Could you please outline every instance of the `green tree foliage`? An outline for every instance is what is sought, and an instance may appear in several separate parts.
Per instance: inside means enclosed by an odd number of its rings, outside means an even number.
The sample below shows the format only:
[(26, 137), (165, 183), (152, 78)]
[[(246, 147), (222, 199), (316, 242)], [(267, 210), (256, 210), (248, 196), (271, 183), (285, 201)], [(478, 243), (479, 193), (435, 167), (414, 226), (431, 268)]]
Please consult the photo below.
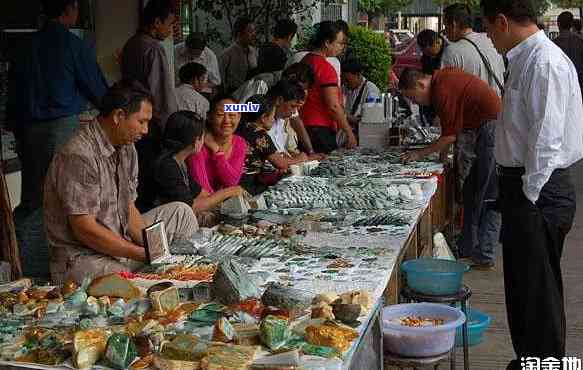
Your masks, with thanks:
[(568, 9), (569, 8), (578, 8), (583, 7), (583, 0), (551, 0), (551, 3), (556, 6), (562, 8)]
[[(480, 0), (432, 0), (437, 4), (445, 7), (452, 4), (459, 3), (464, 3), (470, 6), (473, 12), (477, 14), (480, 13)], [(583, 3), (583, 0), (532, 0), (536, 3), (538, 10), (539, 16), (543, 15), (549, 7), (551, 2), (555, 3), (559, 2), (563, 2), (565, 3), (570, 1), (573, 2), (578, 2)]]
[[(220, 0), (197, 0), (197, 8), (207, 13), (212, 19), (206, 18), (206, 26), (209, 39), (225, 46), (230, 42), (233, 26), (237, 18), (244, 16), (254, 20), (257, 30), (259, 41), (263, 42), (267, 40), (277, 19), (290, 17), (295, 14), (301, 22), (310, 16), (310, 10), (316, 7), (318, 3), (325, 5), (331, 2), (331, 0)], [(225, 20), (228, 25), (231, 32), (228, 34), (221, 33), (214, 27), (212, 18), (216, 21), (221, 21)]]
[(398, 12), (402, 10), (408, 6), (412, 4), (413, 0), (383, 0), (382, 2), (384, 11), (389, 14), (393, 14)]
[(309, 48), (310, 41), (313, 37), (315, 33), (315, 27), (313, 26), (307, 26), (302, 28), (298, 35), (296, 39), (296, 42), (294, 46), (295, 50), (308, 50)]
[(395, 13), (405, 8), (411, 4), (414, 0), (358, 0), (358, 7), (360, 11), (367, 13), (367, 15), (372, 16), (380, 14), (390, 14)]

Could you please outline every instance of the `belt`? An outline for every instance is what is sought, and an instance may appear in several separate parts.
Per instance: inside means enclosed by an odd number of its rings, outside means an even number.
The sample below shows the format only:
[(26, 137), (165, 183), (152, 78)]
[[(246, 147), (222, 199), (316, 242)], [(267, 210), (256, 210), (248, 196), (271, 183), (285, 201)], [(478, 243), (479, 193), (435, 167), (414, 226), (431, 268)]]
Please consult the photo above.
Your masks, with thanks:
[[(523, 167), (506, 167), (498, 165), (497, 165), (496, 169), (499, 176), (512, 177), (522, 177), (525, 173), (525, 168)], [(570, 168), (555, 168), (552, 174), (557, 174), (557, 175), (565, 173), (570, 171)]]
[(497, 168), (497, 173), (499, 176), (510, 177), (522, 177), (525, 173), (525, 168), (523, 167), (506, 167), (498, 165)]

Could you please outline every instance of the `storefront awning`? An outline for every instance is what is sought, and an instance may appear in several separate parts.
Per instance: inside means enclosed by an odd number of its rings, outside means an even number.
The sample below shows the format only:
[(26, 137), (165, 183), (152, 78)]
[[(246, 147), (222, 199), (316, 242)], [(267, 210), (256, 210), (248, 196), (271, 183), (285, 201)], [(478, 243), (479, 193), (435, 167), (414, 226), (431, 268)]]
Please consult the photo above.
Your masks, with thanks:
[(437, 5), (434, 0), (413, 0), (413, 3), (407, 7), (401, 12), (402, 16), (420, 17), (427, 16), (440, 16), (442, 12), (441, 10), (441, 6)]

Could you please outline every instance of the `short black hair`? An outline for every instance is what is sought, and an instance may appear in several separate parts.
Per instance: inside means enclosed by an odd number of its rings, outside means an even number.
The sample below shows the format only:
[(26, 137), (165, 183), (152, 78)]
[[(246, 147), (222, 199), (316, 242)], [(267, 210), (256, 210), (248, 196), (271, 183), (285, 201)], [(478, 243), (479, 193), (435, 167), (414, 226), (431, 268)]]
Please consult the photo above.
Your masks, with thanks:
[(344, 32), (346, 36), (349, 36), (349, 24), (345, 21), (341, 19), (339, 20), (336, 21), (336, 22), (340, 29)]
[(299, 83), (287, 80), (280, 80), (273, 86), (269, 90), (266, 95), (271, 98), (274, 99), (281, 97), (285, 102), (295, 100), (300, 101), (305, 99), (306, 97), (305, 91)]
[(456, 3), (448, 6), (444, 10), (444, 19), (445, 23), (456, 22), (460, 26), (466, 28), (472, 28), (472, 18), (471, 11), (468, 5), (460, 3)]
[(343, 63), (341, 67), (341, 71), (344, 73), (360, 74), (362, 73), (364, 69), (362, 65), (359, 61), (353, 59), (347, 61)]
[(174, 11), (171, 0), (149, 0), (145, 7), (143, 11), (142, 22), (142, 26), (151, 26), (155, 24), (156, 18), (163, 22), (171, 15)]
[(273, 30), (273, 36), (280, 39), (289, 37), (296, 34), (298, 29), (297, 24), (293, 20), (289, 19), (281, 19), (277, 21), (277, 22)]
[(74, 7), (79, 4), (77, 0), (42, 0), (41, 4), (42, 4), (43, 13), (50, 19), (54, 19), (59, 17), (64, 14), (67, 7)]
[(166, 123), (162, 142), (164, 150), (173, 154), (177, 153), (191, 145), (195, 138), (199, 138), (204, 134), (205, 128), (205, 120), (197, 113), (189, 111), (178, 111), (169, 116)]
[(581, 32), (582, 28), (582, 23), (581, 19), (578, 18), (573, 20), (573, 27), (577, 32)]
[(480, 5), (483, 13), (491, 22), (497, 15), (502, 14), (508, 18), (520, 23), (532, 23), (537, 24), (537, 18), (539, 14), (538, 8), (536, 2), (533, 0), (481, 0)]
[(285, 65), (287, 61), (287, 56), (284, 50), (280, 47), (276, 45), (267, 45), (267, 46), (260, 48), (257, 69), (257, 74), (264, 73), (271, 73), (281, 71), (285, 68)]
[(245, 17), (241, 17), (237, 18), (233, 26), (233, 35), (236, 37), (246, 30), (248, 26), (254, 24), (253, 20), (249, 19), (251, 18)]
[(315, 82), (315, 75), (313, 70), (311, 66), (307, 64), (299, 62), (292, 64), (285, 69), (282, 74), (282, 80), (286, 79), (285, 80), (297, 82), (304, 84), (307, 84), (310, 88)]
[(573, 26), (574, 17), (573, 13), (572, 13), (568, 11), (564, 11), (558, 16), (557, 21), (558, 26), (559, 30), (570, 30)]
[(263, 95), (252, 95), (245, 103), (259, 104), (259, 108), (257, 112), (246, 112), (242, 113), (242, 120), (247, 123), (253, 123), (259, 120), (263, 115), (271, 113), (275, 108), (274, 99), (270, 97)]
[(107, 117), (117, 109), (121, 109), (130, 115), (140, 111), (142, 102), (146, 101), (153, 105), (153, 100), (147, 89), (139, 82), (135, 80), (122, 80), (110, 88), (102, 98), (100, 104), (100, 115), (103, 117)]
[(344, 32), (337, 22), (329, 21), (324, 21), (315, 25), (315, 29), (316, 31), (311, 42), (312, 46), (316, 48), (320, 48), (324, 46), (326, 42), (334, 42), (337, 36), (340, 32)]
[(186, 84), (190, 84), (195, 79), (201, 78), (203, 76), (208, 72), (205, 66), (201, 64), (195, 62), (191, 62), (186, 64), (180, 68), (179, 73), (179, 78), (182, 83)]
[(407, 90), (412, 89), (416, 87), (418, 81), (422, 79), (425, 75), (419, 69), (408, 67), (403, 70), (399, 79), (399, 84), (398, 86), (399, 90)]
[(192, 32), (187, 38), (185, 42), (186, 47), (191, 50), (204, 50), (207, 45), (207, 39), (205, 34), (201, 32)]
[(225, 100), (229, 100), (236, 104), (240, 102), (229, 94), (219, 93), (212, 98), (210, 102), (209, 108), (209, 112), (215, 112), (220, 102)]
[(419, 48), (424, 49), (428, 47), (432, 47), (439, 37), (438, 33), (430, 29), (425, 29), (420, 32), (417, 36), (417, 43), (419, 47)]

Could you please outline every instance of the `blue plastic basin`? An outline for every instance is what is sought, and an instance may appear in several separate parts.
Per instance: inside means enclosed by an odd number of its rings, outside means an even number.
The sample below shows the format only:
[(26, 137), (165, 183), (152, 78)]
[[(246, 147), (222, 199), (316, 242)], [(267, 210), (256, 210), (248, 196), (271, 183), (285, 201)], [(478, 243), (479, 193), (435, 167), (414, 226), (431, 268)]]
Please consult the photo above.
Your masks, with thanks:
[[(489, 326), (491, 322), (491, 317), (484, 313), (478, 310), (474, 309), (468, 309), (468, 342), (469, 346), (473, 346), (481, 343), (483, 339), (483, 335), (485, 331)], [(456, 336), (455, 343), (457, 347), (463, 347), (462, 327), (458, 327), (456, 331)]]
[(408, 287), (419, 293), (430, 295), (449, 295), (457, 293), (460, 289), (462, 284), (463, 274), (469, 270), (469, 266), (459, 262), (447, 260), (430, 258), (425, 257), (406, 261), (401, 264), (401, 269), (405, 274)]

